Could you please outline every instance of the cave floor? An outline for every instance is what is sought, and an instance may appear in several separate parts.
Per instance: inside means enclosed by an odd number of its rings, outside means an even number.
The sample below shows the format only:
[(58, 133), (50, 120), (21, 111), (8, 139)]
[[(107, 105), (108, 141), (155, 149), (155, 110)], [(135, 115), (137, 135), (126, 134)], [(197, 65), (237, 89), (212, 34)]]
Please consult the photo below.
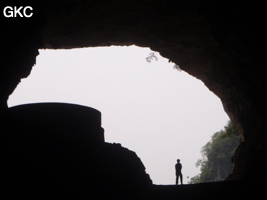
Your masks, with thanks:
[(264, 194), (264, 190), (259, 188), (264, 185), (255, 183), (250, 185), (240, 181), (224, 181), (222, 182), (202, 183), (196, 184), (174, 185), (153, 185), (150, 194), (151, 199), (156, 200), (163, 200), (179, 199), (184, 200), (199, 199), (203, 199), (207, 200), (210, 199), (214, 200), (229, 199), (240, 199), (247, 198), (250, 194), (255, 198), (260, 197)]

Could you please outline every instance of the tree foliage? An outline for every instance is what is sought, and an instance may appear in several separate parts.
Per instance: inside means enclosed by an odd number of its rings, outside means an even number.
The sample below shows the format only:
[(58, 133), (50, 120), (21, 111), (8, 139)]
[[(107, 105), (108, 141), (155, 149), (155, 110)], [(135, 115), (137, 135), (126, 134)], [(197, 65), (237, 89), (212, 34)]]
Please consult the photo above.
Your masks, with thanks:
[[(150, 52), (148, 56), (149, 57), (146, 57), (147, 62), (151, 63), (151, 61), (155, 59), (156, 62), (158, 59), (158, 58), (155, 52)], [(180, 67), (178, 66), (180, 65), (174, 64), (173, 68), (181, 72), (182, 71)], [(170, 59), (169, 62), (172, 62)]]
[(152, 52), (148, 54), (150, 55), (146, 58), (147, 62), (151, 62), (154, 58), (156, 62), (158, 59), (156, 55), (156, 53)]
[(217, 181), (222, 181), (232, 172), (233, 168), (233, 163), (230, 161), (238, 144), (239, 138), (239, 134), (238, 130), (233, 123), (229, 121), (222, 131), (220, 131), (213, 134), (211, 140), (204, 146), (203, 146), (201, 151), (202, 155), (202, 159), (199, 159), (196, 163), (196, 167), (200, 167), (201, 173), (195, 177), (191, 178), (190, 183), (212, 182)]

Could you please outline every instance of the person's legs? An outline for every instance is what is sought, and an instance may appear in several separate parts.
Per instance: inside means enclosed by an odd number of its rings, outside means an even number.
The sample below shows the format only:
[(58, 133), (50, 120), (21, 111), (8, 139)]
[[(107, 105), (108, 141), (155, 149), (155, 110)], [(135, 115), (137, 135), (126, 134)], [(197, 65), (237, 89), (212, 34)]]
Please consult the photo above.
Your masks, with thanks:
[(176, 175), (176, 186), (178, 183), (178, 175)]
[(180, 174), (181, 185), (183, 185), (183, 176), (184, 175)]

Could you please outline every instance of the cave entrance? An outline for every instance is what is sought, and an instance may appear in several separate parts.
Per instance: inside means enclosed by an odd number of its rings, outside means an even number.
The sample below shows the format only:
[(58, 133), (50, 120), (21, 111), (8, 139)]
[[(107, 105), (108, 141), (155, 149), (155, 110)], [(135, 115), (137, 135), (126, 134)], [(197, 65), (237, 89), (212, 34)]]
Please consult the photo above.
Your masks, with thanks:
[(152, 60), (149, 64), (145, 59), (152, 50), (135, 46), (127, 47), (113, 47), (104, 47), (64, 50), (40, 50), (40, 54), (37, 58), (37, 63), (29, 77), (21, 82), (9, 99), (9, 106), (27, 103), (44, 102), (63, 102), (80, 104), (95, 108), (102, 112), (102, 126), (105, 130), (105, 141), (111, 143), (115, 142), (136, 152), (144, 164), (154, 184), (174, 184), (174, 166), (176, 159), (180, 158), (183, 165), (184, 183), (200, 172), (195, 166), (196, 161), (201, 158), (200, 149), (210, 140), (210, 136), (224, 127), (229, 118), (223, 109), (220, 99), (211, 92), (202, 82), (182, 71), (173, 69), (174, 64), (156, 54), (158, 61)]

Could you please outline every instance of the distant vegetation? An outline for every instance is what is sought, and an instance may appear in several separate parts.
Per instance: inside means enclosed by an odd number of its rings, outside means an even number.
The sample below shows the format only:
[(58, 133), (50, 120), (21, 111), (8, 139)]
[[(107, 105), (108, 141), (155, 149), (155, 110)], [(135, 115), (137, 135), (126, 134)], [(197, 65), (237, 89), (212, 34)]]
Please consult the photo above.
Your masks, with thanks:
[(207, 182), (222, 181), (232, 172), (233, 168), (233, 163), (230, 161), (233, 155), (238, 144), (239, 138), (239, 133), (237, 128), (230, 120), (224, 128), (224, 130), (214, 133), (212, 137), (210, 142), (203, 146), (201, 151), (202, 155), (202, 159), (199, 159), (196, 164), (197, 167), (200, 167), (201, 173), (194, 177), (192, 177), (189, 183), (193, 184), (196, 183)]

